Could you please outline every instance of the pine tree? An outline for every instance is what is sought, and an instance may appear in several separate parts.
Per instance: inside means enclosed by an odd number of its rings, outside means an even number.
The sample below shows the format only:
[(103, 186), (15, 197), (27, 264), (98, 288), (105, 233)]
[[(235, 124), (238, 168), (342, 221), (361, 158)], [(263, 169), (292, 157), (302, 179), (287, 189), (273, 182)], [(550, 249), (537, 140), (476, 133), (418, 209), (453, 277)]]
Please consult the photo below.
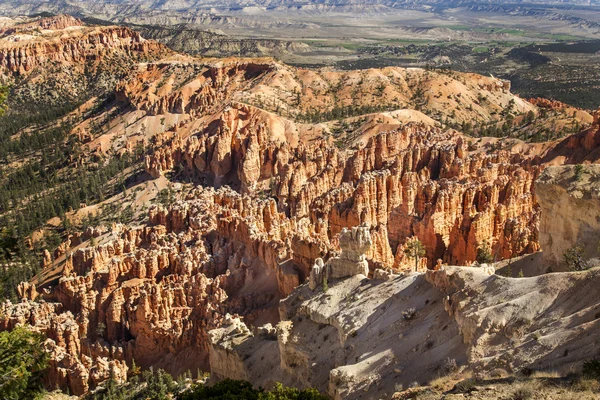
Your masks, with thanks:
[(416, 236), (407, 242), (404, 251), (405, 255), (415, 260), (415, 270), (417, 272), (420, 259), (426, 254), (426, 250), (424, 246), (420, 240)]

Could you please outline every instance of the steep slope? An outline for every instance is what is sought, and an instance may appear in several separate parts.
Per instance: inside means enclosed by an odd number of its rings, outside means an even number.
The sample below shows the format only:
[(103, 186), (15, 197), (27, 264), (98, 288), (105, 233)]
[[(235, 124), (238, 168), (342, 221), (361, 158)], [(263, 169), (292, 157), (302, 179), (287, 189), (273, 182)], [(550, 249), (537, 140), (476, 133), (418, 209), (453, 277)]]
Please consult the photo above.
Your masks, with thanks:
[(599, 165), (578, 165), (569, 167), (559, 166), (554, 166), (546, 168), (536, 184), (536, 192), (539, 203), (546, 211), (542, 216), (540, 222), (540, 244), (544, 247), (543, 257), (549, 267), (564, 266), (564, 256), (571, 249), (580, 247), (582, 261), (599, 256), (600, 250), (600, 216), (598, 216), (600, 187), (599, 188), (600, 170)]
[[(342, 229), (364, 224), (372, 243), (364, 258), (371, 276), (411, 269), (415, 262), (403, 252), (408, 238), (418, 236), (427, 250), (421, 266), (433, 267), (442, 263), (471, 264), (482, 246), (501, 259), (539, 250), (539, 210), (532, 185), (544, 166), (543, 155), (561, 147), (561, 142), (532, 145), (514, 140), (474, 139), (448, 127), (474, 120), (490, 121), (539, 112), (539, 107), (510, 93), (508, 82), (476, 75), (396, 68), (348, 72), (297, 69), (269, 59), (200, 59), (169, 53), (161, 61), (139, 62), (162, 55), (163, 47), (122, 28), (74, 26), (43, 34), (5, 48), (44, 48), (17, 64), (6, 61), (5, 75), (25, 74), (23, 88), (48, 71), (51, 60), (65, 60), (66, 67), (85, 70), (87, 62), (132, 56), (117, 69), (124, 74), (117, 84), (104, 88), (112, 94), (102, 102), (91, 100), (48, 125), (69, 120), (68, 131), (58, 144), (76, 140), (79, 145), (60, 162), (58, 186), (42, 191), (45, 198), (84, 172), (95, 189), (94, 171), (98, 169), (110, 190), (97, 197), (81, 190), (66, 193), (68, 208), (47, 223), (63, 233), (65, 241), (43, 253), (42, 272), (18, 288), (22, 303), (2, 303), (0, 327), (9, 330), (18, 323), (27, 323), (49, 336), (46, 344), (52, 359), (47, 385), (66, 387), (73, 393), (82, 394), (108, 379), (112, 368), (120, 381), (134, 361), (142, 367), (162, 367), (174, 374), (210, 368), (209, 331), (228, 322), (227, 314), (240, 316), (250, 325), (279, 322), (278, 303), (309, 277), (316, 259), (337, 257)], [(430, 296), (441, 304), (441, 291), (427, 286), (422, 275), (388, 285), (389, 294), (405, 292), (406, 297)], [(441, 322), (425, 322), (422, 328), (435, 333), (452, 320), (436, 307), (430, 314)], [(30, 198), (25, 194), (20, 204), (9, 198), (4, 217), (13, 222), (13, 209), (29, 207)], [(44, 158), (42, 150), (11, 158), (12, 165)], [(63, 40), (77, 52), (46, 53)], [(340, 370), (339, 393), (354, 390)], [(459, 328), (448, 330), (448, 340), (460, 343)], [(6, 139), (14, 142), (33, 128), (29, 126)], [(348, 353), (340, 346), (339, 357), (360, 357), (362, 353)], [(596, 149), (592, 144), (583, 155), (593, 160)], [(583, 123), (592, 116), (582, 111), (575, 116)], [(37, 179), (42, 174), (33, 168), (25, 176)], [(349, 279), (348, 294), (361, 284)], [(118, 171), (112, 175), (102, 169), (107, 165)], [(382, 368), (390, 366), (387, 356), (380, 360)], [(328, 377), (313, 383), (323, 388)], [(464, 347), (455, 357), (468, 357)], [(573, 118), (560, 109), (556, 115)], [(114, 166), (114, 160), (132, 161)], [(114, 69), (101, 70), (114, 77)]]
[(170, 53), (165, 47), (153, 41), (147, 41), (136, 32), (127, 28), (114, 26), (98, 27), (91, 27), (70, 16), (59, 16), (36, 19), (23, 23), (16, 21), (3, 27), (0, 36), (0, 77), (4, 83), (13, 85), (11, 100), (14, 106), (23, 108), (41, 104), (50, 105), (87, 100), (93, 95), (103, 95), (113, 90), (115, 85), (136, 62), (158, 59)]
[(288, 53), (300, 53), (311, 50), (309, 46), (303, 43), (270, 39), (240, 39), (232, 37), (221, 32), (200, 29), (192, 25), (186, 24), (165, 27), (156, 25), (138, 25), (132, 24), (131, 28), (137, 31), (145, 38), (157, 41), (178, 52), (194, 55), (211, 56), (257, 56), (280, 55)]
[(281, 322), (274, 328), (270, 326), (259, 327), (253, 334), (241, 320), (229, 317), (222, 328), (210, 332), (212, 379), (244, 379), (267, 387), (277, 380), (302, 387), (316, 387), (337, 399), (370, 399), (389, 398), (399, 387), (417, 384), (426, 385), (430, 380), (450, 372), (448, 368), (465, 366), (481, 375), (500, 371), (516, 373), (522, 370), (550, 370), (565, 374), (576, 371), (584, 360), (596, 353), (597, 337), (600, 326), (600, 300), (594, 288), (600, 278), (600, 270), (577, 273), (556, 273), (534, 278), (512, 279), (491, 275), (483, 268), (443, 267), (437, 271), (388, 277), (387, 281), (367, 279), (363, 274), (330, 281), (328, 287), (312, 290), (306, 285), (301, 286), (280, 304)]

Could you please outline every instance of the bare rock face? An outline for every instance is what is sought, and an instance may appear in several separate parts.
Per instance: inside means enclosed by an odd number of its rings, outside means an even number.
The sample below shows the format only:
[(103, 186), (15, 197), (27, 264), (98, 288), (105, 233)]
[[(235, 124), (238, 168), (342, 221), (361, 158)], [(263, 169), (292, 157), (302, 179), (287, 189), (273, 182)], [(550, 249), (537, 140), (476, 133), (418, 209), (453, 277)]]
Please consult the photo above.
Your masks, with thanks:
[(595, 351), (595, 338), (600, 331), (600, 321), (589, 312), (600, 304), (598, 293), (592, 289), (600, 278), (600, 269), (579, 273), (560, 273), (531, 278), (506, 278), (489, 274), (481, 268), (461, 267), (443, 267), (438, 271), (394, 277), (387, 281), (365, 285), (365, 278), (359, 275), (333, 282), (327, 292), (313, 292), (305, 285), (300, 286), (280, 304), (281, 321), (277, 326), (277, 342), (270, 336), (253, 335), (244, 328), (227, 328), (211, 331), (211, 365), (228, 366), (218, 368), (218, 379), (242, 375), (256, 385), (266, 386), (274, 380), (303, 387), (316, 387), (336, 399), (372, 399), (389, 398), (398, 384), (409, 385), (415, 382), (424, 384), (446, 372), (447, 359), (454, 360), (458, 366), (467, 364), (479, 372), (488, 372), (500, 368), (512, 373), (525, 369), (552, 370), (565, 374), (577, 367)]
[[(82, 71), (89, 65), (108, 64), (125, 69), (115, 91), (115, 105), (104, 114), (108, 120), (113, 113), (124, 120), (106, 121), (111, 133), (88, 138), (103, 160), (110, 150), (129, 151), (131, 144), (121, 146), (121, 136), (134, 137), (151, 147), (145, 159), (146, 172), (163, 183), (175, 169), (188, 183), (169, 206), (154, 204), (147, 211), (148, 219), (137, 226), (116, 225), (72, 234), (53, 254), (45, 254), (42, 277), (18, 287), (24, 302), (2, 306), (0, 329), (10, 329), (17, 323), (26, 323), (48, 335), (51, 364), (48, 386), (62, 385), (79, 394), (99, 386), (114, 368), (123, 380), (133, 359), (138, 366), (163, 368), (175, 375), (210, 368), (216, 380), (230, 376), (268, 385), (270, 379), (320, 387), (341, 399), (364, 391), (382, 397), (392, 385), (393, 378), (378, 387), (378, 378), (402, 373), (405, 384), (420, 378), (419, 371), (436, 369), (448, 355), (466, 361), (467, 351), (458, 325), (441, 305), (446, 294), (430, 285), (422, 275), (399, 276), (415, 264), (403, 254), (408, 238), (417, 237), (424, 245), (423, 269), (449, 264), (470, 265), (484, 242), (499, 259), (538, 251), (540, 209), (532, 186), (545, 163), (594, 157), (598, 127), (537, 153), (523, 143), (520, 149), (488, 150), (452, 129), (439, 129), (431, 118), (410, 109), (423, 84), (435, 92), (460, 87), (459, 96), (427, 97), (425, 107), (456, 123), (476, 119), (490, 120), (509, 104), (520, 112), (537, 110), (536, 106), (510, 94), (506, 83), (489, 77), (400, 68), (343, 72), (296, 69), (269, 59), (198, 60), (181, 55), (155, 62), (133, 62), (155, 57), (166, 49), (124, 28), (77, 26), (0, 46), (0, 66), (6, 75), (33, 75), (54, 63), (74, 65)], [(369, 106), (378, 100), (415, 119), (362, 127), (341, 146), (328, 137), (331, 121), (315, 124), (304, 123), (315, 109), (330, 110), (339, 102), (350, 109)], [(326, 293), (311, 291), (328, 279), (337, 280)], [(573, 158), (561, 158), (583, 142), (585, 149)], [(488, 98), (484, 105), (470, 101), (481, 94)], [(84, 121), (79, 128), (86, 132), (93, 121)], [(439, 340), (448, 351), (434, 351)], [(322, 365), (324, 373), (314, 374), (315, 364)], [(253, 330), (253, 326), (270, 323), (270, 327)], [(378, 280), (364, 284), (370, 274)], [(491, 271), (476, 270), (487, 278)]]
[(587, 165), (553, 166), (546, 168), (535, 184), (536, 195), (542, 210), (540, 225), (540, 244), (543, 250), (543, 259), (550, 267), (564, 264), (563, 256), (567, 250), (579, 245), (583, 249), (585, 258), (599, 257), (600, 233), (600, 165), (589, 164)]
[[(594, 269), (586, 272), (554, 273), (531, 278), (509, 279), (494, 275), (489, 276), (475, 269), (448, 267), (439, 271), (427, 271), (426, 280), (448, 295), (444, 300), (444, 307), (458, 324), (463, 339), (469, 346), (469, 364), (475, 368), (487, 368), (495, 362), (497, 366), (508, 371), (517, 371), (522, 368), (553, 370), (563, 374), (579, 366), (582, 361), (588, 358), (593, 346), (591, 338), (600, 327), (598, 319), (584, 311), (588, 307), (597, 307), (600, 301), (593, 288), (600, 276), (600, 270)], [(586, 326), (582, 330), (577, 326)]]
[[(210, 331), (209, 336), (209, 341), (215, 345), (210, 348), (211, 372), (216, 376), (211, 378), (218, 380), (228, 376), (238, 380), (249, 380), (249, 375), (245, 368), (241, 359), (237, 358), (237, 354), (229, 354), (234, 346), (240, 343), (245, 339), (250, 340), (253, 335), (242, 321), (238, 318), (227, 315), (221, 328)], [(233, 335), (237, 338), (232, 343), (230, 340)]]
[[(225, 318), (222, 327), (209, 332), (210, 348), (211, 382), (217, 382), (226, 378), (245, 380), (253, 383), (256, 375), (269, 379), (272, 384), (278, 381), (275, 372), (278, 368), (277, 364), (271, 363), (273, 357), (265, 357), (265, 352), (278, 352), (278, 329), (273, 328), (271, 323), (257, 329), (256, 335), (252, 333), (241, 319), (229, 316)], [(261, 365), (261, 370), (246, 367), (246, 361)]]
[[(345, 260), (354, 263), (362, 262), (366, 260), (365, 255), (372, 245), (372, 242), (368, 225), (364, 225), (366, 226), (354, 227), (350, 229), (345, 228), (340, 232), (339, 239), (339, 245), (341, 249), (340, 260)], [(356, 275), (356, 273), (352, 273), (344, 276), (351, 276)]]
[(368, 225), (349, 229), (344, 228), (340, 233), (339, 238), (339, 244), (341, 248), (341, 253), (339, 257), (331, 257), (325, 265), (320, 257), (316, 261), (311, 271), (309, 285), (312, 290), (322, 285), (330, 279), (336, 279), (358, 275), (367, 276), (369, 272), (369, 267), (365, 255), (370, 248), (372, 243)]

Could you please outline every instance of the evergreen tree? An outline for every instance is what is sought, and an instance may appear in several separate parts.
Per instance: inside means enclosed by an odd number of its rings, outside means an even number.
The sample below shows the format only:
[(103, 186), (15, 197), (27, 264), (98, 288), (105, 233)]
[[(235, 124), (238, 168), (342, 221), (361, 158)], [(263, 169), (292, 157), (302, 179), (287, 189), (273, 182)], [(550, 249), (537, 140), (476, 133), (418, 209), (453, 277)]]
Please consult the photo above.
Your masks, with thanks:
[(43, 339), (42, 335), (33, 332), (24, 327), (17, 327), (11, 331), (0, 332), (0, 398), (7, 400), (30, 399), (38, 398), (42, 390), (42, 378), (48, 366), (48, 355), (43, 349), (42, 345)]
[(404, 251), (405, 255), (415, 260), (415, 270), (417, 272), (420, 259), (426, 254), (426, 250), (423, 244), (418, 238), (414, 237), (407, 242)]

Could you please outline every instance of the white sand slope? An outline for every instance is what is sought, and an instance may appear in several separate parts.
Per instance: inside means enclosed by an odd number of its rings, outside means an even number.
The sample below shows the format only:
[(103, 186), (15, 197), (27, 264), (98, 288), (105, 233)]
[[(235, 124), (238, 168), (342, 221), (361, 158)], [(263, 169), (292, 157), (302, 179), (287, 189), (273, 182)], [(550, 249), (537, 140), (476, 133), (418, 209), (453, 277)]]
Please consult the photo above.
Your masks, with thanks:
[(212, 331), (211, 364), (213, 379), (229, 377), (246, 379), (257, 385), (267, 386), (276, 381), (302, 386), (314, 386), (338, 399), (370, 399), (389, 398), (400, 384), (406, 387), (414, 382), (422, 384), (447, 373), (448, 359), (455, 360), (458, 366), (468, 364), (474, 372), (492, 371), (499, 368), (513, 373), (526, 368), (555, 370), (564, 373), (579, 369), (582, 361), (596, 355), (600, 338), (600, 293), (595, 289), (600, 283), (600, 269), (577, 273), (556, 273), (530, 278), (508, 278), (486, 274), (480, 268), (448, 267), (444, 270), (396, 277), (388, 281), (370, 280), (361, 275), (330, 283), (326, 292), (319, 288), (313, 292), (305, 284), (299, 287), (280, 304), (281, 321), (276, 328), (252, 334), (241, 321), (233, 318), (229, 326)]

